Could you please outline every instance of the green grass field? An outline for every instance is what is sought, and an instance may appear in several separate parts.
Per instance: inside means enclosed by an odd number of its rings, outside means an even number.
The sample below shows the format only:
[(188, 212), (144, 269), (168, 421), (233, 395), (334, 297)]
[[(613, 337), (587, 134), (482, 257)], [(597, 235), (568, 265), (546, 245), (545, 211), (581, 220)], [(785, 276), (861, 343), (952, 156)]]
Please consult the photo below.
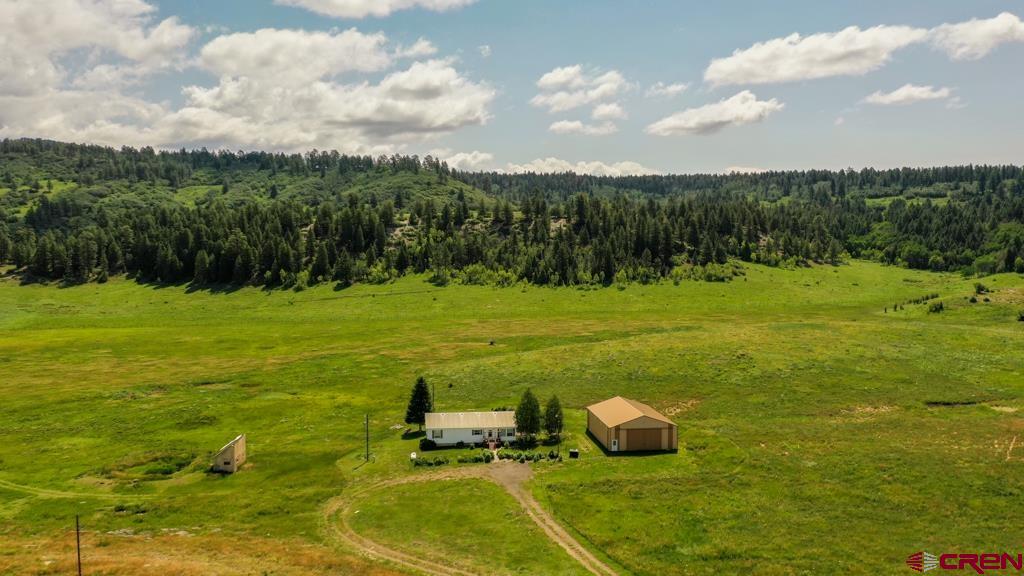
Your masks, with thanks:
[(477, 479), (441, 481), (408, 484), (377, 491), (361, 502), (352, 520), (353, 528), (359, 533), (376, 541), (394, 542), (398, 549), (408, 553), (434, 556), (471, 571), (482, 574), (557, 574), (585, 576), (587, 572), (554, 544), (535, 526), (510, 495), (495, 484)]
[[(401, 438), (406, 395), (420, 373), (436, 387), (438, 409), (485, 409), (512, 404), (530, 387), (543, 399), (557, 392), (568, 410), (568, 446), (583, 450), (581, 460), (536, 465), (531, 491), (578, 539), (625, 572), (640, 575), (738, 573), (772, 574), (897, 572), (905, 556), (918, 550), (1016, 551), (1018, 519), (1024, 514), (1024, 401), (1024, 322), (1024, 278), (1013, 274), (986, 278), (991, 302), (968, 303), (974, 280), (857, 262), (845, 266), (787, 270), (748, 266), (746, 276), (724, 284), (689, 282), (617, 289), (433, 287), (420, 277), (344, 290), (189, 292), (186, 287), (155, 288), (122, 280), (70, 288), (0, 283), (0, 574), (58, 574), (70, 567), (69, 529), (77, 512), (88, 530), (86, 556), (108, 558), (91, 573), (156, 573), (391, 574), (399, 568), (376, 565), (330, 540), (321, 508), (328, 500), (375, 481), (416, 474), (407, 461), (417, 442)], [(439, 522), (458, 525), (452, 534), (519, 528), (496, 567), (513, 574), (520, 554), (562, 558), (497, 487), (478, 481), (464, 498), (451, 495), (454, 486), (406, 485), (392, 493), (371, 493), (354, 526), (369, 537), (476, 567), (482, 552), (436, 531)], [(680, 424), (679, 454), (606, 458), (584, 434), (583, 406), (619, 394), (651, 403)], [(249, 435), (249, 465), (234, 477), (207, 475), (210, 454), (241, 431)], [(260, 560), (231, 571), (196, 552), (200, 547)], [(566, 558), (532, 562), (525, 574), (563, 574), (576, 567)], [(892, 306), (934, 292), (946, 303), (945, 313), (929, 314), (925, 305)], [(373, 462), (361, 463), (363, 417), (370, 414)]]

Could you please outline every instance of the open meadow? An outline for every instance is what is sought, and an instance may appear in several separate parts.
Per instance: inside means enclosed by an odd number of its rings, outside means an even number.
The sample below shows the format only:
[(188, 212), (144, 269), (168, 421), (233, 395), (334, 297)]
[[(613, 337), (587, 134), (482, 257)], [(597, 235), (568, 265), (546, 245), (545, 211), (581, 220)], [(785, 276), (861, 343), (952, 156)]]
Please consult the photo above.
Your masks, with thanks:
[[(89, 574), (403, 574), (409, 567), (364, 556), (337, 528), (343, 523), (364, 539), (471, 574), (586, 574), (586, 570), (547, 537), (509, 494), (485, 479), (456, 472), (489, 464), (448, 464), (452, 478), (417, 482), (408, 458), (418, 442), (403, 438), (403, 416), (411, 385), (420, 374), (435, 388), (437, 410), (483, 410), (514, 405), (529, 387), (543, 400), (556, 393), (567, 410), (566, 448), (580, 448), (581, 459), (534, 463), (526, 489), (563, 528), (616, 573), (638, 575), (892, 573), (916, 550), (1003, 551), (1018, 547), (1024, 504), (1024, 363), (1024, 276), (1004, 273), (981, 280), (991, 291), (971, 303), (975, 279), (857, 262), (790, 270), (747, 264), (744, 275), (725, 283), (683, 282), (603, 288), (432, 286), (421, 276), (340, 290), (326, 285), (299, 292), (250, 288), (220, 291), (143, 285), (122, 279), (67, 288), (0, 280), (0, 574), (68, 574), (74, 567), (74, 515), (82, 515), (84, 563)], [(625, 457), (607, 457), (585, 433), (584, 406), (619, 394), (645, 401), (671, 417), (679, 426), (679, 453)], [(211, 454), (240, 432), (248, 434), (249, 463), (233, 477), (207, 474)], [(937, 293), (945, 311), (906, 302)], [(371, 462), (363, 462), (364, 416), (369, 414)]]

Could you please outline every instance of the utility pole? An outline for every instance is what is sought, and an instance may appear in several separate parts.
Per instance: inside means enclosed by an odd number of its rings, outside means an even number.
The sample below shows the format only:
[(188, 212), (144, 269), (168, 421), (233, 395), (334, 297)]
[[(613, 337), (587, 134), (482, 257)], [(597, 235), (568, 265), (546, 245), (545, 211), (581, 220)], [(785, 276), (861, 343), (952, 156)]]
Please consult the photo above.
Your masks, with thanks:
[(76, 540), (77, 566), (78, 576), (82, 576), (81, 550), (80, 537), (80, 529), (79, 516), (77, 513), (75, 518)]
[(368, 463), (370, 458), (369, 439), (369, 416), (370, 415), (366, 414), (365, 419), (365, 459)]

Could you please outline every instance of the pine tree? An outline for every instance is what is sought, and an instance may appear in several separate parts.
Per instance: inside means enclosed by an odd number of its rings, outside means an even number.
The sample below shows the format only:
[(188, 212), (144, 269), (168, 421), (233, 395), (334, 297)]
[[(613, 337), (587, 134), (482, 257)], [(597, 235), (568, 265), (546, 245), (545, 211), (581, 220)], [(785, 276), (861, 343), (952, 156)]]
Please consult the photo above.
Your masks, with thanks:
[(557, 396), (552, 396), (546, 404), (544, 414), (544, 427), (549, 437), (559, 437), (564, 427), (564, 417), (561, 405)]
[(531, 438), (540, 432), (542, 421), (540, 405), (537, 399), (529, 388), (524, 393), (518, 406), (515, 411), (515, 419), (517, 432)]
[(209, 278), (210, 263), (210, 259), (206, 251), (201, 249), (195, 257), (193, 282), (197, 285), (205, 285)]
[(425, 415), (433, 410), (433, 401), (426, 381), (421, 375), (417, 380), (413, 387), (405, 418), (405, 424), (418, 424), (421, 431), (425, 421)]

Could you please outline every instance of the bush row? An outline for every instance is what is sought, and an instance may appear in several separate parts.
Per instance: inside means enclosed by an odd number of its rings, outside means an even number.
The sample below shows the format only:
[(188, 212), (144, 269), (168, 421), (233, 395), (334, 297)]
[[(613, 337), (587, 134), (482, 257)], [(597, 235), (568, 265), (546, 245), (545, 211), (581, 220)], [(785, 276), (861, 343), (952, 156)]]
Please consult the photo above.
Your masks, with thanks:
[[(532, 462), (539, 462), (545, 459), (545, 455), (541, 452), (523, 451), (503, 449), (498, 451), (498, 459), (503, 460), (517, 461), (521, 463)], [(547, 459), (554, 461), (561, 461), (561, 456), (552, 450), (546, 455)]]

